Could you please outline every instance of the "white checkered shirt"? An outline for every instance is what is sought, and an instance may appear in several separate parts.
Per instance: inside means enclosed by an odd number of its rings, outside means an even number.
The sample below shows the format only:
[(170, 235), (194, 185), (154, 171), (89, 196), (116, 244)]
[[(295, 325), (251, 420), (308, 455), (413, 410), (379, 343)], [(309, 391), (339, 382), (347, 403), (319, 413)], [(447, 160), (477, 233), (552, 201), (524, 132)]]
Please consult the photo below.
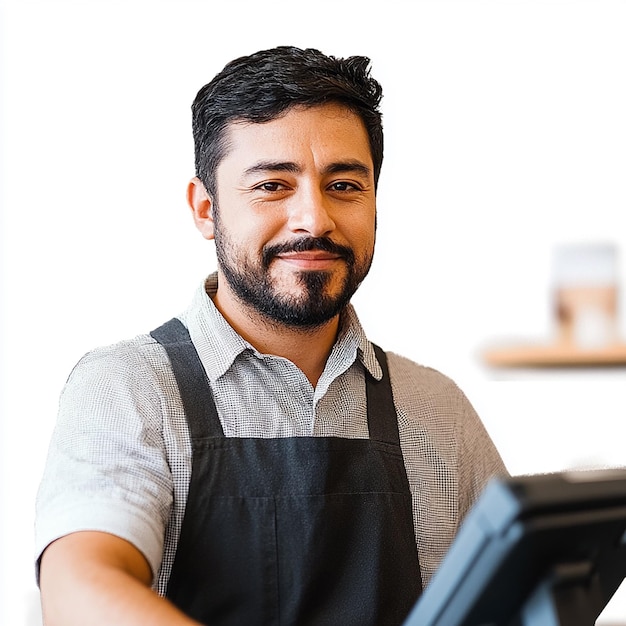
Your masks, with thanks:
[[(177, 546), (191, 472), (191, 443), (178, 389), (164, 349), (147, 334), (87, 353), (73, 370), (62, 393), (59, 414), (37, 500), (36, 558), (53, 540), (72, 532), (89, 529), (108, 532), (132, 542), (145, 556), (156, 575), (154, 587), (164, 595)], [(344, 312), (339, 336), (316, 388), (294, 364), (283, 358), (258, 353), (229, 326), (210, 300), (218, 285), (214, 274), (197, 293), (189, 309), (181, 315), (207, 373), (225, 435), (245, 437), (328, 436), (368, 438), (364, 367), (379, 379), (383, 373), (351, 305)], [(392, 353), (387, 353), (403, 454), (412, 496), (415, 532), (423, 581), (426, 585), (450, 544), (465, 514), (490, 476), (507, 474), (500, 457), (469, 401), (450, 378)]]

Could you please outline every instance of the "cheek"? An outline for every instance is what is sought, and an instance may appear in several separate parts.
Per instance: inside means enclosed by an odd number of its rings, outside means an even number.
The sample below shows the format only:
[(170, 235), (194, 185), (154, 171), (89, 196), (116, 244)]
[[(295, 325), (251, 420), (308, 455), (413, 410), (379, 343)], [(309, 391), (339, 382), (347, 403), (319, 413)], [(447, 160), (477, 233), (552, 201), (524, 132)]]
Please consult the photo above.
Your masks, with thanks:
[(370, 254), (374, 246), (376, 235), (376, 231), (375, 216), (370, 219), (364, 220), (355, 220), (347, 225), (346, 235), (350, 238), (351, 245), (355, 248), (355, 252), (362, 254)]
[(220, 213), (219, 226), (220, 230), (226, 235), (232, 244), (246, 255), (258, 253), (275, 234), (273, 227), (272, 220), (264, 216), (248, 212), (238, 211), (232, 211), (226, 216), (222, 210)]

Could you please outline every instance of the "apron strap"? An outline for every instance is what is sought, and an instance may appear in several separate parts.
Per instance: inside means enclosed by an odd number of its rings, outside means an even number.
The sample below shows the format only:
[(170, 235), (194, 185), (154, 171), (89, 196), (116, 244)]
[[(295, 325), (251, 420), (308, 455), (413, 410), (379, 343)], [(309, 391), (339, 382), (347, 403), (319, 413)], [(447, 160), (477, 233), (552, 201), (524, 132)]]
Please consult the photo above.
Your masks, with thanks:
[(179, 389), (189, 427), (191, 441), (210, 437), (225, 437), (217, 412), (206, 373), (190, 337), (188, 330), (179, 319), (173, 318), (149, 334), (164, 347), (170, 360)]
[(372, 344), (378, 361), (383, 373), (382, 379), (376, 380), (366, 369), (366, 386), (367, 412), (369, 432), (371, 439), (400, 446), (398, 422), (393, 396), (386, 354), (378, 345)]

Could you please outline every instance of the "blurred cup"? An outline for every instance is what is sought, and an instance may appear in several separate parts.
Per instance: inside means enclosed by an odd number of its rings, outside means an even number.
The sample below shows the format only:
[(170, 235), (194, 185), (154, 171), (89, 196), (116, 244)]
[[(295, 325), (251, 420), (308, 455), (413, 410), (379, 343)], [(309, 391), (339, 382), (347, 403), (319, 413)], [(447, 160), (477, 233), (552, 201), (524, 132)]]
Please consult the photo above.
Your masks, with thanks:
[(618, 288), (617, 249), (613, 244), (576, 244), (560, 246), (554, 250), (553, 263), (553, 291), (557, 329), (557, 339), (560, 344), (581, 349), (600, 349), (616, 342), (618, 338), (617, 325)]

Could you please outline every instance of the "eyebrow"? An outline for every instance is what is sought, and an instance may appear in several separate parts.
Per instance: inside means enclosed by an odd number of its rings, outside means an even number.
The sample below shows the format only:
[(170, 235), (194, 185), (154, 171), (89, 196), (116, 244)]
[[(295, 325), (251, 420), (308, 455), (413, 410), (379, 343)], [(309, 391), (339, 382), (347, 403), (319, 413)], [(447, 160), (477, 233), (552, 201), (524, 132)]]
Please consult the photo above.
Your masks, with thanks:
[(244, 170), (244, 176), (248, 176), (254, 174), (268, 172), (276, 172), (280, 171), (282, 172), (299, 173), (302, 169), (294, 162), (270, 161), (260, 161), (249, 167)]
[(358, 174), (364, 177), (368, 177), (371, 176), (372, 172), (371, 168), (364, 163), (358, 160), (349, 160), (347, 161), (332, 163), (324, 169), (324, 174), (347, 173), (353, 173)]
[[(286, 161), (260, 161), (249, 167), (244, 170), (244, 176), (254, 175), (254, 174), (270, 172), (278, 172), (301, 173), (303, 169), (297, 163)], [(369, 177), (372, 172), (371, 168), (364, 163), (356, 159), (336, 162), (327, 165), (323, 170), (322, 174), (355, 173), (365, 177)]]

